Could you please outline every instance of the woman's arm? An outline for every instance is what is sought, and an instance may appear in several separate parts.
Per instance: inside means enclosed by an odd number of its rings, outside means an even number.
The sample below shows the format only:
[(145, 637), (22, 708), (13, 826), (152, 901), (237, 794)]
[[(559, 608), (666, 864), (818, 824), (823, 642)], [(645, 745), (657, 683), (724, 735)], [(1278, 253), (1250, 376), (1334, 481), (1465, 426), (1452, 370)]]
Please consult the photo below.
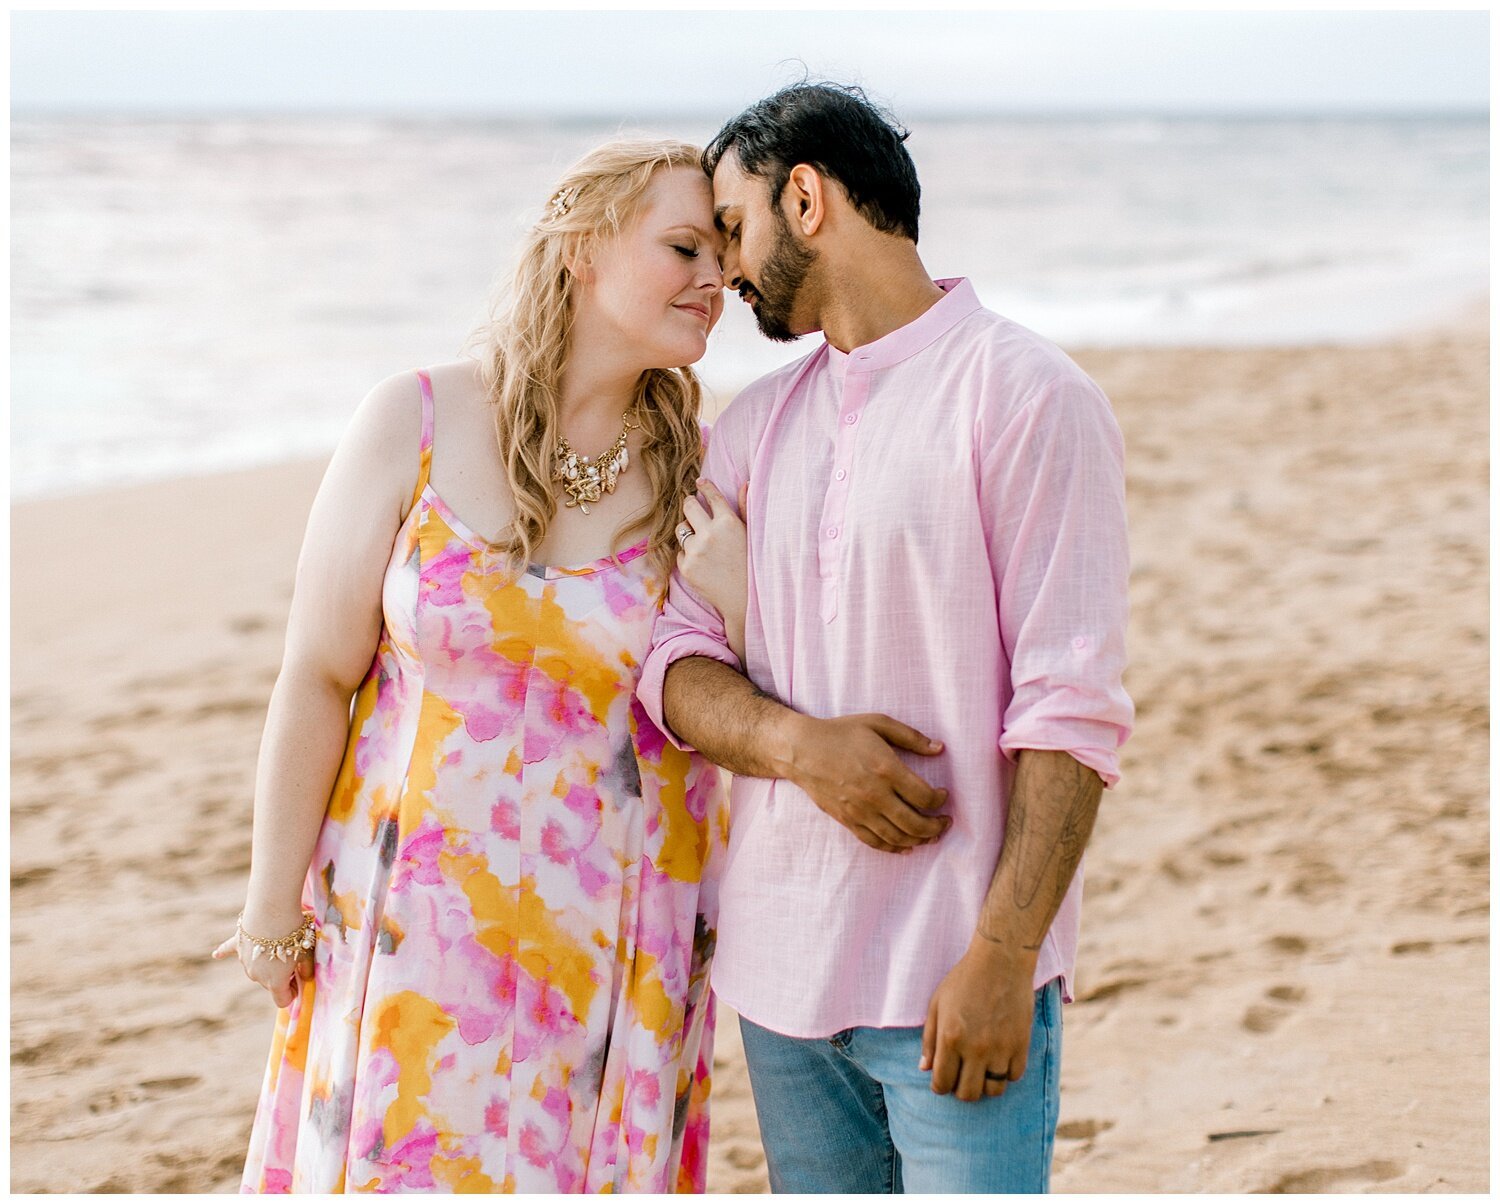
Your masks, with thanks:
[[(694, 531), (679, 551), (678, 570), (691, 588), (718, 610), (724, 622), (726, 642), (743, 665), (745, 657), (744, 638), (746, 612), (748, 603), (748, 543), (746, 525), (714, 484), (706, 479), (697, 482), (708, 503), (707, 508), (692, 495), (686, 499), (682, 518)], [(739, 513), (744, 511), (747, 487), (740, 488)]]
[[(335, 453), (312, 507), (298, 563), (282, 666), (272, 694), (257, 764), (250, 877), (242, 924), (247, 933), (268, 939), (284, 936), (300, 925), (302, 886), (347, 742), (351, 697), (370, 668), (382, 625), (381, 597), (384, 572), (416, 482), (420, 453), (420, 405), (417, 382), (410, 373), (384, 380), (364, 399)], [(264, 958), (250, 959), (248, 946), (240, 952), (247, 974), (270, 990), (278, 1007), (292, 1000), (291, 964)], [(227, 956), (237, 945), (232, 937), (214, 955)]]

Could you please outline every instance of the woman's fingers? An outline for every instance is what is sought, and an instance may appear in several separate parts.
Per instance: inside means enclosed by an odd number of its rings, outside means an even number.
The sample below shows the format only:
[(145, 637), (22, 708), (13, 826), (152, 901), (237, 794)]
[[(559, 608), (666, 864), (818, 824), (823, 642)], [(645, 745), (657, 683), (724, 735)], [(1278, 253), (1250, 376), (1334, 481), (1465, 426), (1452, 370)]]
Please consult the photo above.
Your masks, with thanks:
[(237, 935), (228, 938), (217, 947), (213, 952), (211, 956), (215, 959), (221, 959), (230, 955), (236, 951), (238, 938)]
[(697, 484), (707, 500), (709, 510), (711, 514), (716, 515), (729, 508), (725, 497), (713, 482), (706, 479), (700, 479)]
[(683, 517), (695, 531), (701, 527), (705, 527), (711, 522), (711, 516), (708, 511), (698, 500), (695, 496), (689, 495), (684, 502), (683, 509)]
[(273, 1001), (278, 1008), (287, 1008), (298, 993), (293, 989), (292, 982), (296, 980), (296, 975), (292, 974), (288, 979), (269, 985)]

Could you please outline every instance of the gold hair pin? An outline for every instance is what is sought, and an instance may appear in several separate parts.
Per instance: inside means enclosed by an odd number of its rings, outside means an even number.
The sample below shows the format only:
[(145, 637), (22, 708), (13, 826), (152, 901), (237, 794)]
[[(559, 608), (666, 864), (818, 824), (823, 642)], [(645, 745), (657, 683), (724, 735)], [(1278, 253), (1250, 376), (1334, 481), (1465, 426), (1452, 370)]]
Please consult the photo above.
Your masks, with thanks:
[(579, 186), (573, 186), (557, 190), (550, 201), (550, 214), (554, 219), (563, 217), (570, 211), (579, 191)]

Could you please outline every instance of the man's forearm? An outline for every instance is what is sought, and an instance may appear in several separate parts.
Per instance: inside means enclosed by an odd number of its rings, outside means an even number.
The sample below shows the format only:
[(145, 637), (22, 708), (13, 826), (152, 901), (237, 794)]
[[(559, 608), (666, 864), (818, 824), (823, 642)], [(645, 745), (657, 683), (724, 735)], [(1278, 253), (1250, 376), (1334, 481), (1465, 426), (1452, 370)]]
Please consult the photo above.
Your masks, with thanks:
[(1063, 751), (1024, 750), (1019, 753), (1017, 771), (1009, 805), (1004, 846), (977, 927), (977, 936), (1034, 959), (1076, 872), (1094, 824), (1104, 784), (1097, 774)]
[(799, 714), (768, 695), (732, 667), (707, 657), (691, 656), (674, 661), (666, 671), (663, 686), (663, 710), (668, 724), (680, 739), (698, 749), (708, 759), (731, 772), (743, 776), (768, 778), (789, 777), (791, 739)]

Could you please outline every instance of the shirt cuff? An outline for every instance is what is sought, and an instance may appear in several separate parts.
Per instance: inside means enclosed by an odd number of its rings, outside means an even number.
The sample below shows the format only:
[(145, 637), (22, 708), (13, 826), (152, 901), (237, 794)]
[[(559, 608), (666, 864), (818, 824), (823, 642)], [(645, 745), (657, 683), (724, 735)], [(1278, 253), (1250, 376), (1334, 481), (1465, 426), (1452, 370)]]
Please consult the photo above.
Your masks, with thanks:
[(1109, 724), (1090, 724), (1087, 731), (1056, 732), (1029, 737), (1023, 732), (1006, 732), (1001, 738), (999, 745), (1002, 754), (1014, 763), (1024, 749), (1065, 752), (1081, 764), (1097, 773), (1107, 789), (1114, 787), (1120, 780), (1118, 746), (1124, 741), (1116, 728)]

